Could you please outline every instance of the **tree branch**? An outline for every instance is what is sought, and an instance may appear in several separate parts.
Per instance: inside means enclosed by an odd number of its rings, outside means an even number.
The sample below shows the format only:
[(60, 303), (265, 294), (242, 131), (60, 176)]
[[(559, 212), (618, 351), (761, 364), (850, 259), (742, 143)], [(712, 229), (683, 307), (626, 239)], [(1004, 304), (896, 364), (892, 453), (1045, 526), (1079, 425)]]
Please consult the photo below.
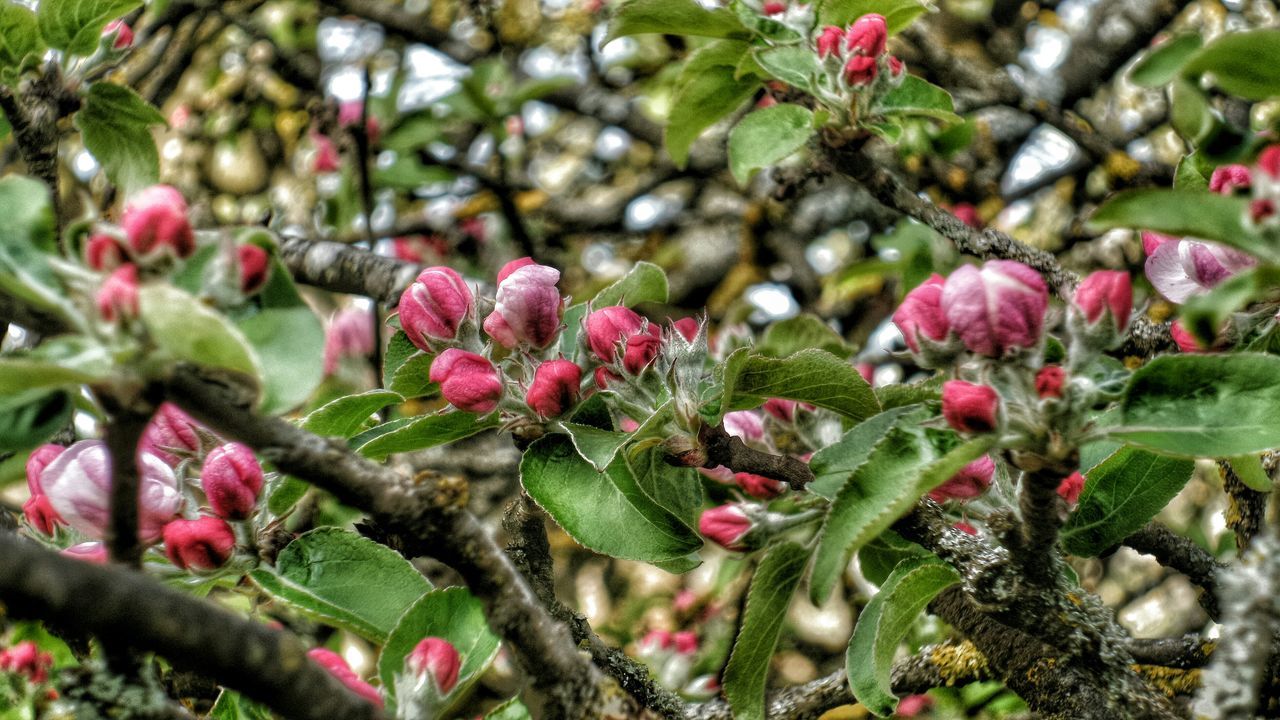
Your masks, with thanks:
[(411, 284), (420, 270), (416, 264), (378, 255), (363, 249), (332, 241), (316, 241), (300, 238), (288, 238), (281, 241), (279, 249), (282, 262), (298, 282), (335, 292), (367, 296), (389, 307), (396, 305), (403, 290)]
[(139, 486), (138, 445), (151, 415), (126, 404), (117, 403), (108, 395), (102, 393), (100, 397), (111, 416), (106, 426), (106, 441), (111, 457), (112, 474), (110, 496), (111, 517), (106, 539), (108, 550), (113, 561), (135, 568), (140, 568), (144, 549), (139, 540)]
[(1193, 541), (1176, 533), (1161, 525), (1152, 522), (1125, 538), (1121, 543), (1140, 553), (1153, 556), (1163, 565), (1181, 573), (1203, 590), (1198, 600), (1209, 616), (1216, 621), (1219, 617), (1216, 595), (1218, 573), (1226, 567)]
[(706, 458), (701, 467), (712, 468), (723, 465), (736, 472), (746, 472), (785, 482), (795, 491), (803, 490), (814, 478), (812, 470), (803, 462), (789, 456), (771, 454), (754, 449), (744, 444), (741, 439), (728, 434), (721, 425), (713, 427), (705, 424), (700, 434)]

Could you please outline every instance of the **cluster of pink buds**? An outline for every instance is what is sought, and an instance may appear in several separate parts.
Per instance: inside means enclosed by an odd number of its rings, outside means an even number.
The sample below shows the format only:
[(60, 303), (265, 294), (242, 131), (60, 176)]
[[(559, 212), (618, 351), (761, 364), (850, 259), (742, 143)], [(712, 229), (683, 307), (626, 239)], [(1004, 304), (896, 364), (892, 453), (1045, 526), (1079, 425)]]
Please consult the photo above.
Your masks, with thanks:
[(49, 677), (49, 671), (53, 665), (53, 658), (51, 654), (40, 650), (33, 641), (23, 641), (9, 648), (0, 651), (0, 671), (22, 675), (31, 683), (39, 684), (47, 681)]
[(312, 661), (332, 675), (350, 690), (379, 708), (385, 706), (380, 692), (357, 675), (340, 655), (326, 648), (313, 648), (306, 653)]
[(886, 45), (888, 34), (886, 20), (882, 15), (872, 13), (862, 16), (846, 29), (835, 26), (825, 26), (819, 32), (815, 44), (819, 58), (829, 63), (839, 66), (841, 79), (848, 87), (863, 87), (871, 84), (880, 73), (882, 61), (892, 80), (899, 80), (906, 69), (899, 58), (886, 54)]

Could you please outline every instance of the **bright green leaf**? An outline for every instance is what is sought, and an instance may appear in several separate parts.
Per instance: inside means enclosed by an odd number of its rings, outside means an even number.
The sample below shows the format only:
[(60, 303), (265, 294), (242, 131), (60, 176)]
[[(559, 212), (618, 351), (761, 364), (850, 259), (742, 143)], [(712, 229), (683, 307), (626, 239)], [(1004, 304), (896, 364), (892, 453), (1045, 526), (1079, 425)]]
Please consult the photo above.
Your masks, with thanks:
[(337, 398), (309, 414), (302, 422), (301, 427), (310, 432), (321, 435), (349, 438), (361, 431), (369, 421), (372, 415), (387, 406), (403, 402), (403, 398), (399, 394), (386, 390), (374, 389), (363, 393)]
[(1212, 132), (1215, 122), (1215, 116), (1207, 96), (1192, 82), (1179, 78), (1174, 83), (1171, 92), (1170, 107), (1170, 122), (1175, 131), (1193, 147), (1197, 146)]
[(815, 79), (822, 71), (816, 53), (809, 48), (797, 45), (784, 45), (755, 50), (754, 57), (760, 67), (775, 78), (800, 89), (809, 89), (813, 84)]
[(1115, 228), (1145, 229), (1177, 236), (1189, 236), (1222, 242), (1272, 262), (1280, 262), (1280, 251), (1246, 224), (1248, 200), (1242, 197), (1232, 197), (1211, 193), (1164, 189), (1140, 189), (1120, 192), (1095, 211), (1088, 223), (1093, 230), (1100, 231)]
[(0, 396), (0, 452), (16, 452), (39, 445), (67, 425), (71, 417), (74, 405), (70, 395), (65, 391), (35, 388), (24, 391)]
[(860, 423), (848, 431), (836, 442), (820, 449), (812, 456), (809, 465), (816, 478), (806, 487), (807, 491), (832, 501), (851, 476), (868, 458), (875, 446), (909, 413), (914, 422), (926, 420), (931, 415), (928, 411), (916, 406), (891, 409), (876, 415)]
[(847, 357), (851, 351), (849, 344), (825, 322), (816, 316), (809, 314), (803, 314), (796, 317), (771, 323), (765, 330), (756, 348), (756, 352), (761, 355), (778, 358), (784, 358), (806, 349), (815, 348), (824, 350), (837, 356)]
[(358, 447), (358, 453), (373, 459), (381, 460), (392, 454), (416, 451), (456, 441), (498, 426), (499, 422), (496, 412), (483, 416), (477, 414), (459, 411), (455, 411), (418, 417), (406, 424), (377, 437)]
[(803, 147), (814, 132), (812, 111), (801, 106), (783, 103), (751, 112), (738, 123), (730, 133), (728, 143), (729, 166), (733, 175), (740, 185), (745, 185), (756, 170), (774, 165)]
[(641, 261), (634, 264), (624, 276), (598, 292), (590, 303), (592, 308), (597, 309), (608, 306), (621, 305), (632, 307), (645, 302), (668, 302), (668, 282), (665, 272), (658, 266), (648, 262)]
[(856, 421), (864, 419), (879, 412), (878, 403), (869, 385), (851, 364), (823, 350), (809, 349), (781, 359), (752, 356), (747, 357), (732, 380), (726, 374), (725, 385), (732, 388), (734, 407), (751, 407), (762, 399), (774, 397), (791, 399), (810, 403), (836, 412)]
[(580, 455), (589, 462), (599, 472), (603, 472), (612, 462), (618, 451), (631, 437), (628, 433), (599, 429), (595, 427), (568, 422), (562, 422), (558, 425), (567, 433)]
[(143, 4), (141, 0), (40, 0), (37, 15), (40, 33), (48, 45), (73, 55), (88, 56), (97, 48), (102, 30), (107, 23), (122, 16)]
[(650, 499), (677, 518), (687, 527), (695, 529), (705, 501), (701, 477), (694, 468), (674, 466), (665, 461), (665, 452), (659, 447), (652, 447), (635, 454), (628, 453), (625, 458), (638, 486)]
[(75, 126), (80, 129), (84, 145), (101, 164), (108, 178), (120, 188), (125, 197), (137, 190), (158, 182), (159, 155), (150, 130), (151, 125), (165, 125), (164, 117), (131, 89), (108, 82), (97, 82), (90, 86), (83, 106), (75, 116)]
[(886, 530), (858, 550), (858, 567), (863, 577), (876, 586), (884, 586), (894, 569), (903, 561), (914, 558), (934, 556), (918, 544), (907, 540), (892, 530)]
[(620, 37), (631, 35), (652, 33), (701, 36), (723, 38), (744, 36), (746, 32), (732, 11), (722, 8), (708, 10), (693, 0), (625, 0), (617, 6), (610, 21), (604, 43)]
[(280, 414), (294, 409), (306, 401), (321, 382), (324, 374), (323, 355), (325, 332), (321, 321), (299, 293), (288, 272), (278, 258), (272, 258), (269, 281), (259, 294), (253, 311), (235, 317), (234, 321), (252, 348), (263, 369), (263, 389), (262, 412), (269, 414)]
[(14, 83), (22, 72), (38, 64), (45, 49), (44, 43), (38, 30), (36, 14), (25, 7), (13, 2), (4, 2), (0, 7), (0, 77), (7, 83)]
[(702, 132), (746, 103), (760, 87), (760, 79), (753, 77), (736, 78), (736, 70), (743, 54), (748, 52), (749, 46), (744, 42), (729, 40), (711, 42), (696, 52), (687, 60), (676, 85), (665, 131), (665, 146), (675, 165), (682, 168), (686, 165), (690, 147)]
[(1280, 63), (1280, 29), (1258, 29), (1249, 31), (1225, 33), (1195, 54), (1182, 69), (1185, 76), (1194, 77), (1208, 73), (1217, 87), (1229, 94), (1253, 101), (1262, 101), (1280, 94), (1280, 77), (1273, 71)]
[(62, 336), (46, 340), (32, 350), (16, 352), (0, 357), (0, 394), (17, 393), (28, 389), (62, 387), (91, 383), (106, 378), (112, 370), (113, 362), (108, 349), (89, 338), (81, 336)]
[(1134, 65), (1129, 74), (1130, 81), (1139, 86), (1156, 88), (1164, 86), (1175, 78), (1183, 66), (1204, 43), (1198, 33), (1188, 33), (1171, 38), (1147, 50), (1142, 58)]
[(1194, 461), (1157, 455), (1131, 447), (1122, 447), (1101, 463), (1086, 473), (1086, 482), (1076, 507), (1061, 532), (1063, 547), (1072, 554), (1085, 557), (1093, 556), (1115, 545), (1128, 535), (1142, 527), (1171, 501), (1190, 479), (1194, 466)]
[(143, 285), (139, 292), (140, 316), (152, 342), (173, 359), (237, 371), (257, 380), (262, 379), (262, 370), (247, 339), (225, 316), (211, 309), (189, 294), (175, 287), (162, 284)]
[(890, 90), (879, 98), (874, 105), (872, 110), (873, 114), (895, 116), (924, 116), (948, 122), (959, 122), (963, 119), (955, 114), (953, 100), (948, 92), (916, 76), (906, 75), (900, 85)]

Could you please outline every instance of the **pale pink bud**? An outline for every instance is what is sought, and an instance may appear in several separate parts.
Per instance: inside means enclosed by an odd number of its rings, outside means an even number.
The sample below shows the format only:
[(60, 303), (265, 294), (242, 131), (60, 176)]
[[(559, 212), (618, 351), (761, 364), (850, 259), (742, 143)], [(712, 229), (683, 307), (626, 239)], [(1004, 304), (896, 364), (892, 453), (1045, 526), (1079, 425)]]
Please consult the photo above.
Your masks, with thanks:
[(844, 67), (844, 79), (850, 86), (862, 86), (870, 84), (878, 74), (878, 68), (877, 61), (872, 57), (864, 55), (856, 55), (849, 58)]
[(748, 495), (754, 498), (768, 500), (776, 497), (781, 494), (787, 489), (787, 485), (780, 481), (751, 473), (742, 472), (734, 474), (733, 478), (737, 485)]
[(406, 658), (405, 663), (410, 672), (419, 677), (428, 676), (433, 680), (441, 696), (446, 695), (456, 686), (459, 676), (461, 661), (458, 651), (449, 641), (436, 637), (427, 637), (420, 641)]
[(693, 609), (696, 605), (698, 601), (698, 597), (692, 590), (686, 589), (681, 589), (675, 594), (672, 604), (672, 608), (679, 613), (684, 613)]
[(1057, 365), (1046, 365), (1038, 371), (1035, 377), (1035, 386), (1037, 394), (1042, 399), (1062, 397), (1067, 377), (1065, 370)]
[(173, 564), (182, 569), (213, 570), (225, 564), (234, 553), (236, 542), (234, 532), (228, 523), (220, 518), (205, 516), (194, 520), (178, 519), (167, 524), (163, 530), (163, 539), (167, 556)]
[(1233, 248), (1205, 241), (1181, 239), (1170, 242), (1163, 242), (1154, 248), (1145, 262), (1145, 272), (1152, 285), (1166, 298), (1172, 302), (1181, 304), (1194, 296), (1201, 295), (1237, 273), (1256, 264), (1256, 258)]
[(98, 564), (100, 565), (108, 563), (108, 554), (105, 545), (101, 542), (85, 542), (66, 548), (59, 553), (64, 556), (93, 564)]
[(949, 500), (966, 501), (977, 497), (984, 493), (990, 485), (994, 476), (995, 465), (990, 456), (985, 455), (966, 465), (941, 485), (930, 491), (929, 497), (938, 502)]
[(359, 308), (351, 307), (339, 311), (332, 317), (326, 330), (325, 342), (323, 354), (324, 371), (327, 376), (335, 373), (342, 358), (365, 358), (373, 352), (375, 342), (373, 320), (371, 312)]
[(494, 312), (484, 321), (485, 331), (504, 347), (511, 348), (524, 343), (540, 349), (549, 345), (559, 333), (563, 308), (562, 298), (556, 286), (561, 273), (554, 268), (534, 263), (528, 257), (508, 264), (500, 274)]
[(384, 707), (384, 702), (378, 690), (371, 685), (365, 682), (355, 673), (341, 656), (334, 652), (325, 648), (313, 648), (306, 653), (310, 659), (337, 679), (350, 690), (379, 708)]
[(1063, 498), (1068, 505), (1073, 505), (1077, 502), (1085, 484), (1085, 478), (1080, 472), (1075, 472), (1063, 479), (1057, 489), (1057, 494)]
[(61, 454), (66, 449), (62, 446), (53, 444), (45, 444), (32, 451), (25, 465), (27, 483), (31, 496), (44, 493), (40, 480), (41, 474), (46, 466)]
[(472, 312), (474, 305), (473, 295), (459, 274), (451, 268), (438, 266), (425, 269), (401, 296), (398, 307), (401, 325), (412, 342), (425, 352), (433, 352), (432, 341), (441, 342), (451, 341), (456, 337), (460, 325)]
[(956, 332), (968, 350), (981, 355), (1000, 357), (1012, 349), (1034, 347), (1040, 342), (1048, 303), (1048, 292), (1044, 281), (1035, 270), (1019, 262), (1004, 260), (990, 260), (980, 268), (970, 265), (963, 266), (954, 271), (944, 284), (940, 302), (952, 331)]
[(927, 695), (921, 694), (916, 694), (904, 697), (900, 700), (895, 711), (895, 715), (902, 718), (912, 718), (929, 709), (933, 704), (933, 699)]
[(121, 319), (131, 319), (139, 315), (139, 285), (137, 267), (131, 264), (127, 264), (118, 268), (109, 275), (100, 286), (95, 299), (100, 316), (107, 322), (111, 323)]
[(92, 269), (101, 272), (107, 272), (117, 269), (127, 261), (127, 251), (123, 244), (114, 236), (102, 232), (89, 236), (84, 245), (85, 264)]
[(633, 419), (628, 417), (623, 417), (619, 422), (619, 426), (621, 430), (628, 433), (633, 432), (639, 428), (639, 423)]
[(460, 410), (481, 414), (490, 412), (496, 408), (504, 387), (497, 370), (489, 360), (480, 355), (456, 348), (448, 348), (433, 360), (429, 373), (429, 379), (440, 384), (443, 397)]
[(815, 41), (818, 57), (824, 59), (833, 54), (837, 56), (841, 56), (841, 45), (844, 39), (845, 34), (843, 29), (836, 26), (830, 25), (823, 28)]
[(1079, 285), (1074, 296), (1074, 304), (1080, 311), (1089, 325), (1095, 325), (1106, 317), (1116, 332), (1122, 332), (1128, 325), (1133, 299), (1130, 275), (1126, 272), (1101, 270), (1090, 274)]
[(1145, 255), (1150, 256), (1163, 244), (1168, 243), (1178, 242), (1179, 238), (1151, 231), (1142, 231), (1140, 235), (1143, 248)]
[(846, 35), (846, 48), (853, 53), (875, 59), (885, 52), (887, 37), (887, 26), (885, 18), (881, 15), (872, 13), (863, 15), (850, 26)]
[(210, 505), (215, 514), (222, 518), (238, 520), (248, 517), (253, 511), (264, 482), (263, 471), (252, 450), (243, 444), (233, 442), (217, 447), (210, 451), (205, 460), (201, 472), (201, 484)]
[(140, 191), (129, 198), (124, 207), (121, 223), (135, 257), (145, 260), (150, 260), (166, 254), (182, 258), (188, 257), (195, 251), (195, 237), (189, 221), (187, 203), (178, 190), (168, 185), (154, 185)]
[(765, 432), (762, 418), (754, 412), (745, 410), (726, 413), (723, 418), (724, 430), (730, 435), (739, 438), (745, 442), (757, 442), (763, 440)]
[(696, 633), (690, 630), (679, 631), (672, 634), (672, 642), (677, 653), (687, 655), (695, 653), (699, 645)]
[(42, 494), (31, 495), (22, 507), (25, 518), (32, 527), (44, 535), (52, 535), (57, 524), (61, 524), (61, 520), (52, 506), (47, 496)]
[(48, 671), (53, 667), (53, 656), (49, 653), (40, 651), (34, 642), (27, 640), (19, 643), (10, 648), (0, 651), (0, 670), (25, 676), (30, 682), (38, 684), (48, 680)]
[(319, 133), (312, 133), (311, 139), (315, 149), (315, 153), (312, 168), (314, 173), (321, 174), (333, 173), (339, 170), (341, 159), (335, 143), (328, 137)]
[(694, 342), (698, 334), (700, 326), (698, 319), (691, 317), (686, 317), (673, 322), (676, 331), (690, 343)]
[(558, 417), (577, 403), (582, 374), (581, 368), (565, 358), (542, 362), (535, 371), (534, 378), (526, 394), (526, 404), (541, 417), (548, 418)]
[(172, 466), (176, 466), (181, 460), (192, 457), (198, 457), (203, 451), (203, 442), (196, 421), (175, 405), (166, 401), (158, 407), (146, 429), (139, 444), (140, 452), (153, 454)]
[[(40, 483), (54, 511), (71, 527), (87, 537), (101, 539), (109, 522), (110, 512), (111, 459), (105, 443), (98, 440), (83, 440), (72, 445), (50, 463), (41, 474)], [(139, 454), (137, 458), (140, 475), (139, 502), (139, 537), (146, 542), (152, 542), (159, 538), (164, 525), (177, 515), (184, 502), (172, 469), (152, 454)]]
[(590, 312), (585, 321), (588, 344), (592, 352), (605, 363), (613, 363), (617, 358), (617, 343), (640, 332), (644, 324), (643, 320), (637, 313), (623, 306), (611, 306)]
[(1251, 185), (1251, 173), (1247, 166), (1236, 164), (1218, 167), (1214, 170), (1209, 181), (1209, 188), (1212, 192), (1230, 196), (1236, 189), (1249, 189)]
[(699, 518), (699, 531), (703, 535), (726, 549), (735, 551), (744, 550), (746, 546), (743, 541), (752, 528), (752, 521), (738, 505), (726, 504), (704, 511)]
[(967, 433), (982, 433), (994, 431), (998, 423), (998, 414), (1000, 399), (994, 388), (957, 380), (944, 382), (942, 392), (942, 413), (948, 424), (957, 431)]
[(102, 37), (110, 39), (114, 34), (114, 39), (112, 42), (112, 48), (116, 50), (121, 50), (129, 47), (133, 44), (134, 38), (134, 34), (131, 28), (122, 20), (114, 20), (105, 25), (102, 31)]
[(271, 270), (270, 255), (266, 250), (256, 244), (246, 244), (237, 248), (237, 257), (240, 274), (240, 287), (243, 294), (247, 296), (256, 294), (265, 286)]
[(902, 302), (892, 316), (892, 320), (901, 332), (906, 343), (913, 353), (921, 352), (923, 338), (939, 343), (945, 340), (950, 330), (950, 325), (941, 303), (945, 279), (935, 272), (924, 282), (906, 294)]
[(623, 358), (623, 368), (632, 375), (638, 375), (655, 359), (661, 348), (662, 341), (655, 326), (650, 326), (649, 333), (641, 332), (627, 338)]

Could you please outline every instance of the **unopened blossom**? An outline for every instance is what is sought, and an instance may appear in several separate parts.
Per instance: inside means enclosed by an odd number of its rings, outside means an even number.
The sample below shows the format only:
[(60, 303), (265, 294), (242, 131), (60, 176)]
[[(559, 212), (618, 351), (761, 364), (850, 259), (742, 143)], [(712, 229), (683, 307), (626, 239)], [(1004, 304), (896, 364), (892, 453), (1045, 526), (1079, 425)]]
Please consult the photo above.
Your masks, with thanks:
[(1072, 505), (1076, 504), (1085, 484), (1085, 478), (1080, 472), (1074, 472), (1062, 480), (1057, 489), (1057, 494), (1062, 497), (1067, 504)]
[(579, 397), (582, 374), (581, 368), (568, 359), (556, 359), (541, 363), (535, 370), (534, 378), (526, 394), (525, 400), (530, 409), (542, 417), (548, 418), (558, 417), (575, 405)]
[(929, 492), (929, 497), (938, 502), (953, 500), (966, 501), (977, 497), (984, 493), (991, 484), (995, 471), (995, 463), (989, 455), (985, 455), (966, 465), (941, 485)]
[(507, 348), (513, 348), (520, 344), (526, 344), (536, 348), (544, 348), (558, 336), (563, 312), (563, 301), (557, 286), (561, 273), (554, 268), (533, 262), (531, 258), (523, 258), (507, 264), (500, 273), (494, 311), (484, 321), (484, 329), (495, 341)]
[(767, 500), (776, 497), (781, 494), (787, 489), (787, 485), (783, 482), (756, 474), (743, 472), (733, 474), (733, 481), (748, 495), (755, 498)]
[[(72, 445), (46, 466), (40, 475), (40, 484), (53, 509), (66, 523), (86, 537), (102, 539), (110, 520), (111, 457), (105, 443), (99, 440), (82, 440)], [(136, 460), (139, 471), (139, 537), (147, 543), (158, 539), (165, 524), (176, 517), (184, 502), (173, 469), (151, 453), (139, 453)]]
[(228, 523), (221, 518), (205, 516), (194, 520), (179, 519), (168, 523), (163, 530), (163, 539), (167, 556), (173, 564), (182, 569), (213, 570), (225, 564), (234, 553), (236, 542), (234, 532)]
[(326, 329), (323, 357), (324, 372), (326, 376), (335, 374), (342, 358), (364, 358), (373, 353), (375, 343), (373, 318), (369, 311), (358, 307), (350, 307), (338, 311), (331, 319)]
[(692, 317), (686, 317), (674, 321), (673, 325), (678, 333), (686, 340), (691, 343), (696, 339), (700, 326), (698, 320)]
[(40, 477), (45, 467), (62, 453), (67, 448), (54, 444), (45, 444), (32, 451), (25, 465), (25, 472), (29, 491), (31, 495), (43, 494), (43, 489), (40, 483)]
[(964, 381), (954, 380), (943, 383), (942, 393), (942, 414), (949, 425), (957, 431), (967, 433), (983, 433), (992, 431), (997, 428), (1000, 399), (995, 389), (989, 386), (975, 384)]
[(642, 331), (644, 324), (643, 318), (629, 308), (622, 306), (611, 306), (592, 311), (585, 319), (585, 327), (588, 345), (591, 350), (602, 362), (613, 363), (617, 359), (619, 343)]
[(862, 86), (870, 84), (878, 74), (878, 64), (875, 58), (863, 55), (855, 55), (846, 61), (843, 72), (845, 82), (852, 86)]
[(127, 261), (128, 257), (127, 250), (121, 241), (112, 235), (104, 233), (96, 233), (85, 239), (84, 250), (85, 262), (88, 267), (99, 272), (109, 272), (117, 269)]
[(237, 520), (247, 518), (253, 511), (264, 483), (263, 470), (252, 450), (243, 444), (233, 442), (217, 447), (210, 451), (204, 461), (200, 476), (201, 484), (211, 508), (218, 517)]
[(940, 275), (934, 272), (929, 278), (906, 294), (902, 302), (892, 315), (892, 322), (897, 326), (912, 353), (919, 353), (931, 347), (940, 347), (950, 334), (950, 324), (942, 307), (942, 295), (946, 280)]
[(699, 530), (702, 535), (728, 550), (740, 551), (746, 548), (744, 540), (753, 527), (752, 521), (738, 505), (726, 504), (704, 511), (699, 518)]
[(199, 457), (203, 452), (203, 441), (198, 423), (186, 413), (172, 403), (164, 402), (156, 410), (144, 431), (139, 446), (140, 452), (154, 455), (174, 467), (184, 459)]
[(1130, 275), (1126, 272), (1120, 271), (1099, 270), (1090, 274), (1080, 283), (1073, 297), (1073, 305), (1082, 315), (1088, 325), (1094, 326), (1101, 321), (1107, 322), (1110, 330), (1120, 334), (1128, 326), (1129, 316), (1132, 309), (1133, 298)]
[(132, 46), (134, 39), (134, 34), (130, 26), (122, 20), (113, 20), (105, 25), (102, 30), (101, 37), (111, 42), (111, 45), (114, 50), (122, 50)]
[(409, 672), (419, 678), (429, 678), (441, 696), (446, 695), (455, 687), (459, 678), (461, 663), (460, 655), (454, 645), (445, 639), (437, 637), (426, 637), (418, 643), (406, 658), (405, 665)]
[(474, 298), (470, 289), (459, 274), (450, 267), (437, 266), (424, 269), (409, 287), (402, 293), (398, 306), (401, 327), (414, 345), (426, 352), (433, 352), (437, 344), (449, 342), (456, 338), (460, 325), (472, 314), (474, 307)]
[(1035, 386), (1037, 394), (1042, 399), (1062, 397), (1067, 378), (1066, 372), (1060, 365), (1046, 365), (1038, 371), (1035, 377)]
[(328, 137), (320, 133), (312, 133), (311, 138), (315, 151), (312, 167), (313, 172), (317, 174), (333, 173), (339, 170), (341, 159), (335, 143)]
[(968, 264), (955, 270), (945, 281), (940, 301), (951, 329), (971, 352), (991, 357), (1000, 357), (1013, 350), (1038, 346), (1043, 334), (1045, 313), (1048, 307), (1048, 289), (1037, 271), (1020, 262), (1004, 260), (989, 260), (980, 268)]
[(188, 217), (188, 207), (184, 198), (178, 190), (168, 185), (154, 185), (137, 192), (126, 201), (121, 219), (121, 224), (135, 258), (147, 261), (166, 255), (185, 259), (195, 251), (195, 236)]
[(260, 246), (253, 244), (245, 244), (237, 247), (237, 256), (240, 278), (240, 290), (245, 295), (255, 295), (265, 286), (270, 274), (271, 264), (270, 254)]
[(62, 524), (61, 520), (52, 506), (47, 496), (43, 494), (37, 494), (29, 497), (22, 507), (23, 513), (28, 523), (39, 532), (45, 535), (52, 535), (57, 525)]
[(53, 656), (49, 653), (40, 651), (35, 642), (27, 640), (0, 651), (0, 671), (13, 673), (25, 676), (32, 683), (42, 683), (48, 680), (48, 673), (53, 664)]
[(624, 370), (633, 375), (639, 375), (657, 356), (663, 344), (657, 326), (650, 325), (648, 332), (641, 332), (631, 336), (626, 339), (622, 363)]
[(870, 13), (860, 17), (850, 26), (846, 34), (846, 49), (853, 54), (867, 56), (873, 59), (877, 58), (885, 52), (887, 37), (887, 26), (885, 18), (880, 14)]
[(137, 267), (131, 264), (125, 264), (113, 271), (101, 284), (95, 297), (95, 302), (100, 316), (108, 323), (113, 323), (119, 320), (136, 318), (140, 313), (139, 282)]
[(503, 391), (502, 381), (497, 370), (488, 359), (480, 355), (456, 348), (449, 348), (435, 358), (429, 372), (429, 380), (440, 384), (443, 397), (460, 410), (481, 414), (490, 412), (496, 408)]
[(1209, 183), (1209, 188), (1212, 192), (1225, 195), (1231, 195), (1237, 189), (1248, 190), (1251, 185), (1251, 174), (1248, 167), (1240, 164), (1233, 164), (1218, 167), (1213, 171)]
[(730, 435), (739, 438), (745, 442), (757, 442), (763, 440), (765, 434), (765, 430), (762, 418), (755, 412), (744, 410), (730, 412), (725, 414), (722, 421), (726, 432)]
[(842, 55), (842, 46), (845, 36), (845, 31), (840, 27), (829, 25), (822, 29), (815, 41), (818, 56), (821, 60), (832, 55)]
[(378, 690), (371, 685), (365, 682), (355, 673), (341, 656), (334, 652), (325, 648), (313, 648), (307, 652), (307, 656), (315, 663), (327, 671), (353, 692), (379, 708), (384, 707), (384, 702)]

